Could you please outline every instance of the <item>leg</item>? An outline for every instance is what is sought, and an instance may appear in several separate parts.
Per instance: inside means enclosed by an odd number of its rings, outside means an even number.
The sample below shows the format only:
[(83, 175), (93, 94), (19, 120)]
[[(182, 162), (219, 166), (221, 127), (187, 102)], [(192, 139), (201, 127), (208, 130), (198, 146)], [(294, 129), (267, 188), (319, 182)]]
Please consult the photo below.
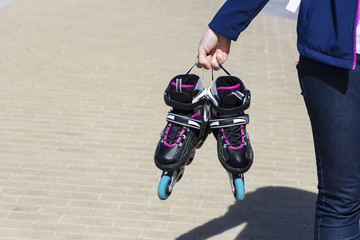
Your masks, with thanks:
[(360, 65), (353, 71), (336, 68), (301, 56), (298, 66), (299, 79), (312, 127), (318, 174), (318, 197), (316, 205), (315, 228), (315, 239), (340, 240), (360, 239), (359, 223), (360, 203), (360, 108)]

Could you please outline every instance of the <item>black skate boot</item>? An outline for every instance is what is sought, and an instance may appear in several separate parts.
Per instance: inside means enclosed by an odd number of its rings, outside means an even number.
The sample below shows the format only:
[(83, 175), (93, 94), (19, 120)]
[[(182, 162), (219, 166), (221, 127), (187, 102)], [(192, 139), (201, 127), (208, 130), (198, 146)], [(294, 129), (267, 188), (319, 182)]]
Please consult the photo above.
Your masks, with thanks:
[(211, 129), (217, 141), (217, 151), (220, 162), (229, 174), (230, 181), (235, 198), (239, 201), (243, 200), (245, 192), (244, 187), (244, 173), (249, 170), (253, 162), (253, 152), (245, 126), (249, 123), (249, 116), (243, 112), (250, 107), (250, 91), (246, 89), (244, 82), (239, 78), (231, 75), (221, 66), (228, 76), (222, 76), (213, 81), (210, 88), (209, 95), (212, 115), (209, 121)]
[(164, 99), (167, 105), (171, 106), (172, 110), (168, 113), (167, 120), (167, 124), (161, 134), (161, 138), (156, 148), (154, 158), (156, 166), (163, 171), (158, 188), (158, 195), (160, 199), (164, 200), (169, 197), (176, 182), (180, 180), (184, 172), (185, 165), (190, 164), (194, 157), (196, 148), (200, 148), (210, 131), (208, 127), (207, 94), (204, 85), (204, 80), (193, 74), (189, 74), (190, 70), (185, 74), (176, 76), (170, 82), (165, 92)]

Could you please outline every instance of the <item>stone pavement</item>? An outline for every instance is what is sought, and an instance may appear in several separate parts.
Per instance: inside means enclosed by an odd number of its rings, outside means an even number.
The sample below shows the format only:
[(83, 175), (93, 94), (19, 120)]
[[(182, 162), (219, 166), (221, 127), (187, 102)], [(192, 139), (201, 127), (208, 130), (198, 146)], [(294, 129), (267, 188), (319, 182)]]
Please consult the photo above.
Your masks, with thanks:
[[(88, 240), (151, 239), (177, 239), (312, 240), (312, 233), (316, 184), (316, 175), (310, 127), (298, 84), (295, 68), (298, 57), (296, 49), (295, 21), (261, 13), (233, 45), (230, 57), (225, 66), (231, 73), (244, 79), (252, 93), (252, 104), (249, 111), (251, 122), (248, 129), (255, 153), (255, 164), (246, 175), (246, 200), (237, 204), (232, 195), (227, 175), (217, 160), (215, 140), (211, 135), (203, 146), (168, 200), (160, 201), (156, 193), (160, 172), (153, 163), (153, 154), (169, 108), (164, 104), (162, 96), (168, 81), (177, 74), (184, 73), (195, 60), (198, 43), (208, 23), (223, 1), (213, 0), (152, 1), (142, 0), (123, 1), (115, 0), (14, 0), (0, 9), (0, 233), (0, 239), (84, 239)], [(205, 72), (206, 82), (210, 85), (210, 72)], [(203, 74), (197, 68), (194, 73)]]

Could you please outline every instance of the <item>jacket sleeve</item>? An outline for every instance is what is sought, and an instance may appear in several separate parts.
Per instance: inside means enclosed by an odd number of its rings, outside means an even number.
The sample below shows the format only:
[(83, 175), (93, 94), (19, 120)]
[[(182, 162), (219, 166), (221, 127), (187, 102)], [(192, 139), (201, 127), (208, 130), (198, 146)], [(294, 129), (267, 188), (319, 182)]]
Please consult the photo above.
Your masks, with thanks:
[(222, 35), (232, 40), (236, 41), (239, 35), (250, 23), (267, 3), (270, 0), (227, 0), (214, 17), (212, 21), (210, 22), (209, 27), (217, 32)]

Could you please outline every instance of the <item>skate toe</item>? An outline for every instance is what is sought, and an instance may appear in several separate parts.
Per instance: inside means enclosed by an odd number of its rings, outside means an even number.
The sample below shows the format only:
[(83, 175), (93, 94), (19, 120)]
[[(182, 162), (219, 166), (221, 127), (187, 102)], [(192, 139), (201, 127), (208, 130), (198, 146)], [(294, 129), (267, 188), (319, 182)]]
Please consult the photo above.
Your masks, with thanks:
[(228, 160), (227, 162), (231, 167), (236, 168), (244, 168), (249, 164), (249, 160), (245, 157), (245, 153), (246, 149), (243, 147), (244, 148), (236, 149), (237, 150), (231, 149), (231, 151), (228, 151)]
[(243, 147), (238, 149), (234, 149), (228, 148), (224, 150), (224, 155), (221, 159), (219, 154), (219, 159), (222, 164), (229, 172), (238, 173), (244, 173), (248, 171), (252, 165), (253, 161), (253, 155), (251, 147), (248, 147), (251, 145), (247, 145)]
[(175, 146), (176, 147), (168, 147), (159, 145), (155, 153), (155, 161), (160, 164), (163, 165), (169, 165), (173, 164), (177, 162), (177, 158), (176, 157), (179, 149)]

